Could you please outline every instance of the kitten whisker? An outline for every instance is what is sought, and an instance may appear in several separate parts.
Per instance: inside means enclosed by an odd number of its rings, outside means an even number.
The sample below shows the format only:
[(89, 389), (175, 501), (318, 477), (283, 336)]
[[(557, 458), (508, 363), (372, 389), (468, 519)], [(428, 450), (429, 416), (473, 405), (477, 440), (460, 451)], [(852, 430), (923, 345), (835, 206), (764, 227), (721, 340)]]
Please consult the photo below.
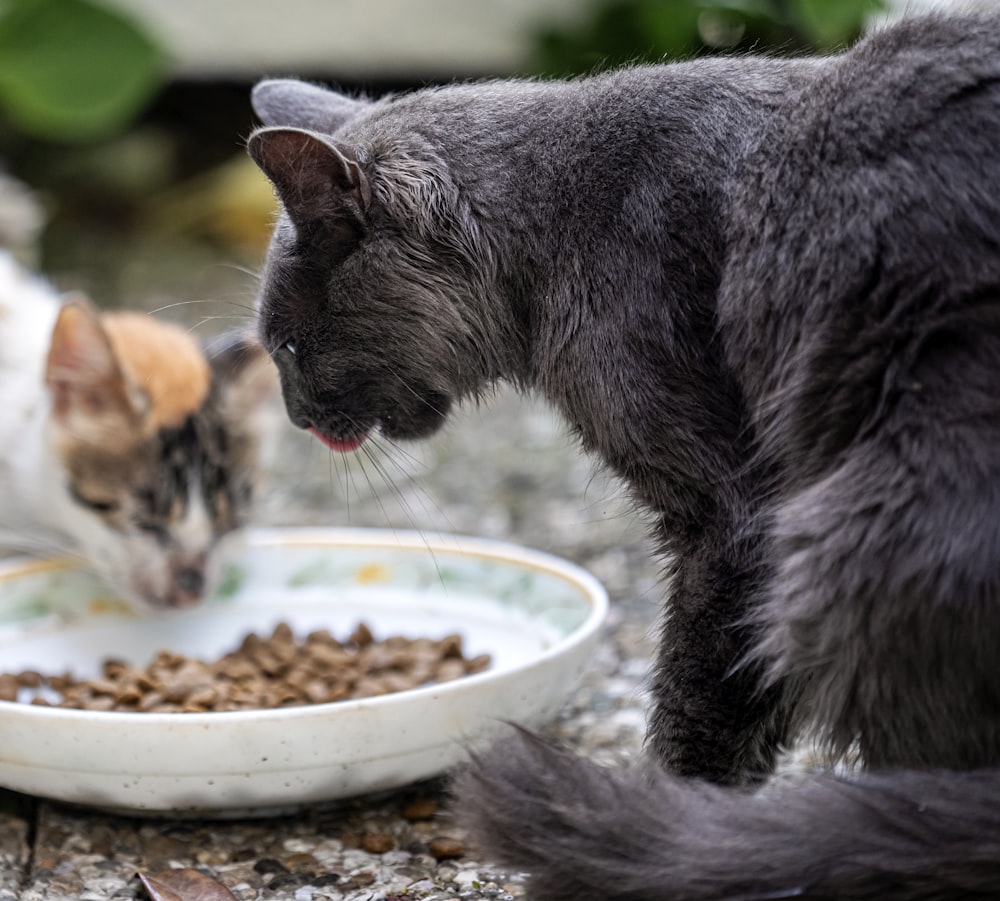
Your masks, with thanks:
[(70, 545), (57, 540), (53, 537), (24, 533), (18, 533), (3, 531), (0, 535), (0, 543), (5, 551), (9, 551), (16, 555), (25, 554), (35, 557), (69, 557), (74, 559), (83, 560), (82, 555)]

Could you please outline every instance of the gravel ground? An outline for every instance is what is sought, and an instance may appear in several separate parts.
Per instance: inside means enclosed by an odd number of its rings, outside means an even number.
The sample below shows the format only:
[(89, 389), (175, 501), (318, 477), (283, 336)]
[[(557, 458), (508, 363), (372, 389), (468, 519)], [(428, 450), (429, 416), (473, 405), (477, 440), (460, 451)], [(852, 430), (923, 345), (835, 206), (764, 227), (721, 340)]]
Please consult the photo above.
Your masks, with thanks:
[[(507, 540), (561, 555), (588, 568), (605, 584), (612, 599), (612, 611), (593, 664), (549, 732), (600, 760), (632, 759), (640, 749), (644, 724), (644, 684), (652, 651), (658, 603), (657, 566), (649, 557), (644, 528), (615, 484), (596, 472), (543, 404), (502, 391), (487, 404), (460, 413), (445, 432), (424, 445), (377, 449), (373, 456), (334, 457), (317, 442), (280, 421), (278, 449), (257, 519), (267, 525), (345, 525), (457, 532)], [(238, 900), (307, 901), (325, 899), (425, 899), (429, 901), (518, 898), (524, 896), (520, 875), (498, 871), (467, 847), (461, 857), (441, 857), (441, 838), (462, 840), (443, 807), (443, 780), (384, 795), (307, 809), (292, 817), (239, 821), (133, 820), (0, 793), (0, 863), (0, 900), (44, 901), (146, 898), (135, 874), (173, 867), (196, 867), (226, 885)]]

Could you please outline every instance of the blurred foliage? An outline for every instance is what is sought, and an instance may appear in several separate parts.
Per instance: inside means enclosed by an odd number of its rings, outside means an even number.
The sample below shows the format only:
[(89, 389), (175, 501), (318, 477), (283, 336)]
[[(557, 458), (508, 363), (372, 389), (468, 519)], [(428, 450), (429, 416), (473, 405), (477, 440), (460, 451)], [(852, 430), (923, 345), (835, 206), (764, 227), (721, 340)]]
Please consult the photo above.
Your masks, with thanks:
[(859, 37), (871, 15), (887, 10), (888, 0), (612, 0), (595, 5), (591, 16), (575, 29), (549, 29), (539, 36), (536, 70), (547, 75), (559, 76), (590, 72), (627, 63), (660, 61), (721, 52), (766, 51), (785, 55), (827, 51), (848, 45)]
[(0, 0), (0, 111), (11, 126), (30, 136), (61, 142), (82, 142), (106, 137), (127, 125), (152, 97), (165, 78), (166, 55), (157, 42), (140, 27), (119, 12), (86, 0)]

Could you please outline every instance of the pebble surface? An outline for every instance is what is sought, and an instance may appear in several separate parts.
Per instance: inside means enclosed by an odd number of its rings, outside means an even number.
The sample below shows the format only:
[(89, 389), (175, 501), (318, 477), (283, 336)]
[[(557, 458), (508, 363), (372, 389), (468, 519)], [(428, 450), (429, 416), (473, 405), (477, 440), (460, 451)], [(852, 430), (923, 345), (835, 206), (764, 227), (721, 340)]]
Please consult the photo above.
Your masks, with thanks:
[[(338, 456), (277, 418), (278, 448), (258, 510), (257, 522), (266, 525), (333, 525), (454, 532), (496, 538), (557, 554), (586, 567), (604, 583), (612, 600), (611, 613), (593, 662), (548, 733), (604, 762), (633, 759), (640, 751), (644, 729), (645, 692), (659, 610), (658, 564), (651, 554), (645, 527), (620, 488), (583, 456), (557, 417), (542, 402), (502, 391), (479, 407), (459, 412), (441, 434), (422, 444), (391, 447), (377, 440), (351, 456)], [(0, 793), (0, 901), (100, 901), (148, 898), (135, 873), (193, 866), (226, 886), (238, 900), (267, 899), (274, 901), (466, 901), (523, 898), (523, 876), (498, 870), (466, 847), (445, 806), (445, 780), (436, 780), (389, 794), (303, 809), (294, 816), (238, 821), (133, 819)]]

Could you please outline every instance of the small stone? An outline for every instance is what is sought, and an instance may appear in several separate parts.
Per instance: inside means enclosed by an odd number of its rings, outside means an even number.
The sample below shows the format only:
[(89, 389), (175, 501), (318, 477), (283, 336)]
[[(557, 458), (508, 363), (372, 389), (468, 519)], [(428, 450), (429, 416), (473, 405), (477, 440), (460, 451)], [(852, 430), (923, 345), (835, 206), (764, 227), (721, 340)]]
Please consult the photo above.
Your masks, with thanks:
[(270, 858), (264, 858), (254, 863), (253, 870), (262, 875), (269, 874), (283, 874), (288, 872), (287, 868), (278, 860)]
[(401, 811), (402, 817), (410, 821), (430, 820), (438, 811), (438, 802), (431, 798), (419, 798), (410, 802), (403, 807)]
[(457, 873), (454, 882), (460, 886), (477, 886), (480, 882), (478, 871), (469, 869), (471, 870), (462, 870)]
[(395, 847), (395, 840), (390, 836), (383, 833), (364, 833), (360, 839), (360, 847), (367, 852), (381, 854), (391, 850)]
[[(461, 840), (445, 836), (440, 836), (431, 840), (428, 844), (428, 851), (435, 859), (439, 860), (452, 859), (464, 856), (465, 852), (465, 848), (464, 844)], [(465, 871), (456, 875), (461, 877)]]

